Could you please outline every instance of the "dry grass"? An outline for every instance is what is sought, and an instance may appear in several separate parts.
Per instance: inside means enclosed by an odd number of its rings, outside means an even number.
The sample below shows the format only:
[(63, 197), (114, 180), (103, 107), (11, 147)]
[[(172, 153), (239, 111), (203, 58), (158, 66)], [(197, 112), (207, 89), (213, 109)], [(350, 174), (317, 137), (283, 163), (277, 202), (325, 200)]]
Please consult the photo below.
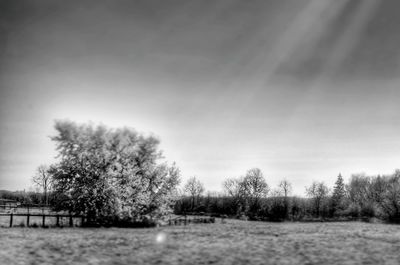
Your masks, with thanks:
[(3, 264), (159, 264), (400, 264), (400, 226), (380, 224), (353, 223), (270, 223), (235, 221), (229, 220), (224, 225), (219, 221), (215, 224), (206, 224), (148, 229), (92, 229), (74, 228), (54, 229), (0, 228), (0, 259)]

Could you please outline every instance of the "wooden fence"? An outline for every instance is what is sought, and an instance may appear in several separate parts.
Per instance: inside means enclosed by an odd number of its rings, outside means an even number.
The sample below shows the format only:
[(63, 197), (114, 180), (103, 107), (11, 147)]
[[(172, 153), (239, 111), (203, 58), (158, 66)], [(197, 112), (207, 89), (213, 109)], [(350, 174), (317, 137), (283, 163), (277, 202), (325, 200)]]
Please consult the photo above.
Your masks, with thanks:
[[(6, 221), (5, 225), (0, 223), (0, 226), (6, 226), (11, 227), (15, 226), (34, 227), (51, 227), (49, 226), (62, 227), (66, 226), (71, 227), (78, 226), (82, 226), (88, 218), (82, 215), (62, 214), (41, 214), (19, 213), (0, 213), (0, 218), (5, 218), (9, 217), (8, 221)], [(170, 218), (162, 225), (170, 225), (168, 226), (181, 225), (195, 224), (202, 223), (215, 223), (215, 218), (206, 216), (178, 216), (174, 218)], [(36, 222), (33, 222), (32, 219), (37, 219)], [(39, 223), (37, 221), (39, 218)]]
[(168, 225), (185, 225), (193, 223), (215, 223), (215, 217), (201, 216), (202, 217), (194, 216), (190, 216), (184, 215), (186, 216), (179, 216), (174, 218), (170, 218), (168, 221)]
[[(33, 226), (39, 226), (46, 227), (53, 226), (60, 227), (67, 223), (69, 227), (77, 226), (81, 226), (85, 221), (86, 216), (78, 215), (54, 214), (41, 214), (19, 213), (10, 213), (8, 214), (0, 214), (0, 217), (9, 217), (9, 227), (17, 226), (24, 226), (28, 227)], [(40, 218), (40, 222), (32, 222), (32, 219), (36, 219)], [(17, 219), (19, 219), (20, 223), (16, 223)], [(65, 219), (68, 222), (64, 222)], [(22, 218), (22, 223), (21, 221)]]

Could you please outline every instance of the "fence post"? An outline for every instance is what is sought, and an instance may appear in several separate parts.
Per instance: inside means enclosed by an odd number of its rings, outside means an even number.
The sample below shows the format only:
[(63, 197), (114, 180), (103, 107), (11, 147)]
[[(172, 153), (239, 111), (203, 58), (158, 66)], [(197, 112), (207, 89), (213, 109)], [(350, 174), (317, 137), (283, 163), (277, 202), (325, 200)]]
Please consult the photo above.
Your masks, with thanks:
[(27, 217), (27, 227), (29, 227), (30, 219), (30, 215), (28, 212)]
[(84, 225), (84, 216), (82, 216), (81, 219), (81, 227), (85, 226)]
[(70, 227), (73, 227), (73, 223), (72, 214), (70, 214), (70, 216), (68, 217), (70, 217), (69, 221)]
[(187, 216), (185, 214), (184, 225), (187, 225)]
[(56, 222), (56, 226), (59, 227), (60, 227), (59, 219), (59, 215), (57, 213), (56, 219), (57, 217)]
[(45, 216), (43, 213), (42, 220), (42, 227), (45, 227)]
[(10, 216), (10, 227), (14, 226), (13, 225), (13, 213), (11, 213)]

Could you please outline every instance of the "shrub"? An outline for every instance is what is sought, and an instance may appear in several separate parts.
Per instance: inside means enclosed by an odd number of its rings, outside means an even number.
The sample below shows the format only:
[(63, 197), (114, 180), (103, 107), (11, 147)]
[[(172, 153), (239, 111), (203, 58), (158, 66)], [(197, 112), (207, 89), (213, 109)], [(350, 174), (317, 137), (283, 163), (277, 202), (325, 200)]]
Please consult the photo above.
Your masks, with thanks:
[(268, 219), (271, 221), (284, 221), (287, 216), (287, 208), (285, 204), (285, 202), (283, 198), (274, 198), (272, 201), (270, 206), (268, 210)]
[(367, 217), (371, 218), (376, 216), (376, 207), (371, 203), (364, 205), (361, 209), (360, 213), (361, 217)]
[(343, 211), (343, 215), (346, 216), (350, 217), (357, 218), (360, 216), (361, 210), (359, 205), (354, 203), (351, 203), (346, 210)]

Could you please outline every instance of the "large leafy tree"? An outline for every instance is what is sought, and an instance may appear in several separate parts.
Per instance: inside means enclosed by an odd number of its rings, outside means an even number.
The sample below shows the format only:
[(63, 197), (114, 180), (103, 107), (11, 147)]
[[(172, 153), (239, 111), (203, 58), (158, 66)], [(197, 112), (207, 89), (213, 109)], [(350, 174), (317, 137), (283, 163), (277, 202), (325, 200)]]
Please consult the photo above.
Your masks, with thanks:
[(151, 136), (146, 137), (129, 128), (115, 129), (110, 129), (104, 126), (95, 126), (91, 124), (79, 124), (68, 121), (56, 121), (55, 128), (58, 134), (51, 139), (56, 143), (58, 152), (59, 162), (51, 167), (49, 171), (52, 175), (54, 191), (60, 196), (56, 207), (68, 210), (72, 212), (85, 214), (93, 218), (112, 216), (120, 218), (139, 219), (146, 215), (164, 215), (170, 208), (176, 187), (179, 183), (179, 170), (175, 165), (169, 166), (165, 163), (161, 163), (162, 155), (158, 148), (159, 140)]

